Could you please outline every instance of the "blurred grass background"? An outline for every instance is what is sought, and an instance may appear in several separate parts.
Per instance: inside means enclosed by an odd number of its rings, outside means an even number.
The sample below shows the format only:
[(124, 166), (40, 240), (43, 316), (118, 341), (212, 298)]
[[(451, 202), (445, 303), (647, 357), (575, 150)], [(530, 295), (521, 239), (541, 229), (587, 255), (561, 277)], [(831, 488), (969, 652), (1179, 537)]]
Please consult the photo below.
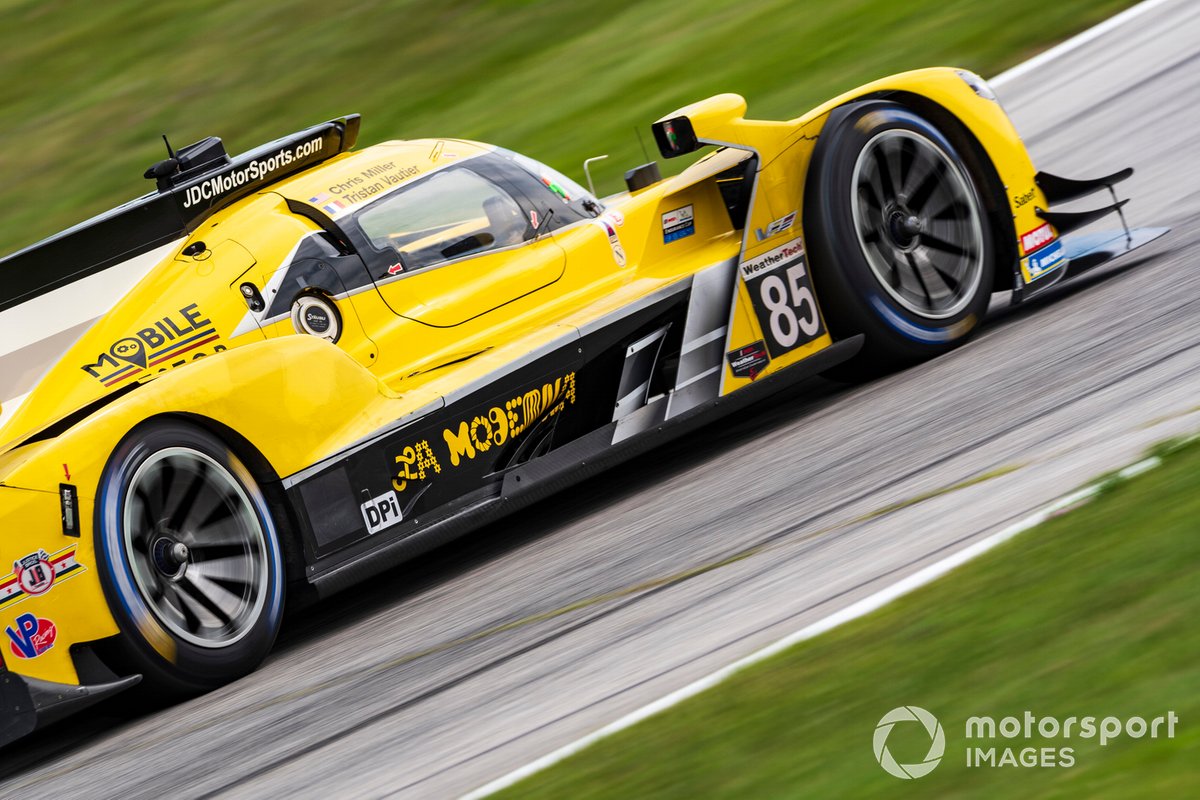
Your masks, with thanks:
[[(1115, 481), (1093, 502), (1047, 522), (883, 608), (739, 672), (724, 683), (600, 742), (497, 795), (497, 800), (555, 800), (559, 798), (1014, 798), (1195, 798), (1200, 781), (1200, 633), (1196, 565), (1200, 559), (1200, 441), (1184, 447), (1163, 446), (1161, 467), (1125, 481)], [(965, 724), (970, 716), (1019, 717), (1027, 710), (1039, 717), (1153, 718), (1174, 710), (1179, 719), (1174, 738), (1122, 735), (1102, 746), (1097, 738), (1053, 737), (966, 739)], [(873, 731), (885, 711), (915, 704), (938, 716), (946, 737), (945, 757), (933, 772), (917, 780), (898, 780), (878, 766), (872, 750)], [(967, 747), (1007, 749), (1072, 747), (1073, 767), (966, 767)], [(900, 763), (920, 763), (931, 741), (913, 722), (914, 729), (888, 739), (888, 747)]]
[(152, 188), (140, 177), (146, 166), (164, 155), (159, 135), (166, 132), (177, 147), (207, 135), (221, 135), (232, 154), (313, 123), (354, 111), (365, 114), (362, 145), (393, 138), (444, 136), (481, 139), (527, 153), (579, 178), (584, 157), (610, 153), (595, 171), (599, 193), (618, 191), (624, 170), (645, 160), (633, 131), (681, 105), (726, 90), (747, 96), (752, 116), (788, 118), (843, 90), (892, 72), (925, 66), (962, 65), (988, 76), (1132, 3), (1128, 0), (1009, 0), (849, 0), (835, 4), (818, 0), (608, 0), (602, 3), (545, 0), (363, 0), (341, 4), (315, 0), (216, 2), (208, 0), (0, 0), (0, 254), (16, 249)]

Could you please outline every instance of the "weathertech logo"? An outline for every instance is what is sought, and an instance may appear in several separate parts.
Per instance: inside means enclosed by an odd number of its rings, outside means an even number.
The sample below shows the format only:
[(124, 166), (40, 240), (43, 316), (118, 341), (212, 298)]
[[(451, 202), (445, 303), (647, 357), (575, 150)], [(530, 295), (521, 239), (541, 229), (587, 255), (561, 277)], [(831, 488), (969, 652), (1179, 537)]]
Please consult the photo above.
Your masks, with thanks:
[[(114, 342), (108, 351), (100, 354), (95, 363), (82, 365), (81, 369), (108, 387), (152, 371), (161, 371), (199, 357), (206, 353), (192, 353), (221, 339), (211, 321), (203, 316), (195, 303), (171, 315), (166, 316), (131, 335)], [(217, 353), (225, 349), (217, 344), (212, 350)]]
[(749, 278), (760, 272), (772, 269), (783, 263), (803, 254), (804, 249), (800, 238), (796, 238), (763, 254), (743, 261), (740, 268), (744, 278)]

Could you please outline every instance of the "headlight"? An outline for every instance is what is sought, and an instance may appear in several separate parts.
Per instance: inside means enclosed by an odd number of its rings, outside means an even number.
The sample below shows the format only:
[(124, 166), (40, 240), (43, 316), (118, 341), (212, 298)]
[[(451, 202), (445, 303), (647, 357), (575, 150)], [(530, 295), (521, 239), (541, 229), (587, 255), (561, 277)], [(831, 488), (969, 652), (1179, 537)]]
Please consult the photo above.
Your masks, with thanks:
[(972, 72), (964, 70), (957, 70), (957, 75), (979, 96), (987, 100), (996, 101), (997, 97), (987, 82), (978, 75)]

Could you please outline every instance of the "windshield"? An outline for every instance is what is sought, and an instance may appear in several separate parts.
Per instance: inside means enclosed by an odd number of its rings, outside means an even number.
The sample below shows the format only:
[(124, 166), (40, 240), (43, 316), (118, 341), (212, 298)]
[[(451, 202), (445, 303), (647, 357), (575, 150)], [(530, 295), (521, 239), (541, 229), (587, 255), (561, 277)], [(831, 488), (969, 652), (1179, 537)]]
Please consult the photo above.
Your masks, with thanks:
[(599, 206), (598, 201), (582, 186), (562, 173), (546, 165), (518, 153), (497, 147), (497, 152), (515, 162), (525, 170), (537, 178), (551, 192), (564, 202), (582, 208), (584, 202), (589, 200)]
[(398, 253), (405, 270), (417, 269), (448, 260), (521, 243), (527, 236), (529, 226), (521, 207), (513, 197), (498, 185), (469, 169), (461, 167), (439, 172), (374, 204), (358, 216), (358, 225), (377, 248)]

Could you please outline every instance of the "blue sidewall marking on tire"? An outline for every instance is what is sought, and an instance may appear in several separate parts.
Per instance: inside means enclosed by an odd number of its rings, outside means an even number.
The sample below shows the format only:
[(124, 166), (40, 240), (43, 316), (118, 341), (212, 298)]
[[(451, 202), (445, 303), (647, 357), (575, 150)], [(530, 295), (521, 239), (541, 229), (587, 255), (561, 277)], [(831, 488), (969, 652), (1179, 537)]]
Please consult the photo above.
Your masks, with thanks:
[(956, 337), (952, 329), (944, 328), (930, 328), (910, 321), (903, 317), (886, 303), (878, 296), (872, 293), (869, 300), (872, 307), (881, 318), (897, 331), (911, 340), (926, 344), (939, 344), (953, 341)]
[[(103, 567), (128, 617), (137, 625), (143, 622), (150, 622), (161, 630), (164, 635), (170, 636), (143, 601), (134, 583), (134, 578), (123, 547), (123, 527), (122, 523), (123, 503), (120, 490), (128, 471), (126, 467), (139, 445), (125, 445), (114, 454), (114, 462), (120, 465), (117, 470), (104, 474), (99, 501), (103, 510), (101, 538), (106, 555)], [(227, 451), (226, 455), (236, 477), (242, 482), (264, 528), (268, 557), (272, 567), (273, 584), (271, 593), (263, 607), (273, 628), (282, 615), (283, 568), (276, 530), (272, 518), (256, 483), (233, 454)]]

